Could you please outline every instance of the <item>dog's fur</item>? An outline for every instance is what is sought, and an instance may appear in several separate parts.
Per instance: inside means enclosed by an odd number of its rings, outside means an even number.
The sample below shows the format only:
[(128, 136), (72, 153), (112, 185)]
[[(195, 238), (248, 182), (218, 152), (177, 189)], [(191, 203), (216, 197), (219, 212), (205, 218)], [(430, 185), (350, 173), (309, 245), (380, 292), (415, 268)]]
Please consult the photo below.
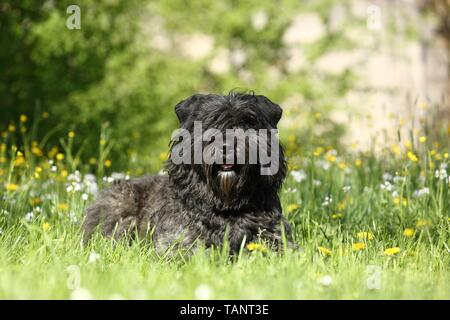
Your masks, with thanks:
[[(234, 166), (231, 179), (224, 187), (223, 180), (228, 178), (221, 177), (216, 165), (196, 164), (184, 164), (176, 165), (169, 159), (166, 166), (168, 175), (151, 176), (129, 181), (120, 181), (102, 193), (88, 209), (84, 225), (84, 238), (85, 242), (89, 239), (96, 227), (100, 227), (104, 235), (116, 239), (126, 236), (131, 238), (135, 236), (144, 237), (151, 235), (154, 244), (158, 250), (165, 250), (176, 243), (189, 248), (197, 239), (207, 247), (221, 245), (227, 235), (230, 251), (238, 251), (243, 244), (261, 239), (267, 241), (277, 249), (282, 242), (282, 227), (288, 239), (290, 234), (289, 224), (283, 216), (278, 193), (286, 174), (286, 164), (283, 151), (280, 145), (278, 173), (271, 175), (260, 175), (260, 164), (248, 164), (248, 156), (245, 164)], [(216, 128), (223, 130), (228, 128), (257, 129), (275, 129), (282, 113), (281, 108), (262, 95), (232, 93), (226, 96), (214, 95), (195, 95), (177, 104), (175, 110), (180, 122), (180, 127), (192, 132), (194, 121), (201, 121), (203, 129)], [(177, 142), (171, 142), (172, 151)]]

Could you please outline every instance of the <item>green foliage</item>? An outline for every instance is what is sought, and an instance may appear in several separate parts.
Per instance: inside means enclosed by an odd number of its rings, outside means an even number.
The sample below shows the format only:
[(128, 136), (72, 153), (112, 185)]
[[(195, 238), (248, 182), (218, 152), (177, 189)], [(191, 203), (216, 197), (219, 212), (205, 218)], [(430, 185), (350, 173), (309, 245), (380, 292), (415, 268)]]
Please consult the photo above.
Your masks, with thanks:
[[(272, 1), (145, 1), (85, 0), (77, 2), (81, 10), (81, 30), (69, 30), (66, 26), (68, 1), (46, 2), (8, 0), (2, 4), (0, 60), (0, 90), (3, 130), (23, 113), (34, 119), (45, 111), (50, 113), (49, 120), (40, 123), (35, 139), (40, 139), (52, 129), (58, 132), (76, 131), (79, 138), (74, 144), (85, 143), (82, 159), (98, 154), (98, 137), (103, 126), (108, 123), (114, 143), (111, 156), (117, 169), (126, 169), (133, 161), (142, 168), (156, 170), (158, 155), (166, 149), (171, 131), (178, 125), (172, 108), (177, 102), (196, 92), (209, 92), (226, 93), (233, 89), (252, 90), (267, 95), (279, 103), (292, 95), (301, 95), (316, 109), (324, 112), (335, 105), (335, 97), (344, 95), (353, 79), (346, 73), (336, 76), (319, 74), (309, 66), (299, 72), (289, 73), (283, 68), (288, 53), (282, 42), (283, 34), (295, 15), (302, 12), (319, 12), (325, 24), (332, 1), (320, 1), (310, 4), (301, 4), (297, 1), (284, 1), (282, 5)], [(244, 50), (247, 55), (244, 65), (234, 66), (224, 74), (215, 74), (209, 71), (208, 64), (220, 47)], [(179, 51), (185, 36), (200, 33), (212, 37), (215, 46), (208, 55), (199, 59), (189, 59)], [(347, 46), (344, 38), (336, 33), (329, 32), (320, 40), (302, 47), (309, 63), (334, 48)], [(256, 31), (251, 25), (251, 16), (258, 10), (264, 10), (268, 18), (267, 27)], [(149, 44), (155, 36), (162, 36), (172, 44), (168, 50), (156, 49)], [(276, 68), (279, 72), (278, 79), (274, 80), (269, 68)], [(50, 136), (50, 142), (56, 143), (57, 139)]]

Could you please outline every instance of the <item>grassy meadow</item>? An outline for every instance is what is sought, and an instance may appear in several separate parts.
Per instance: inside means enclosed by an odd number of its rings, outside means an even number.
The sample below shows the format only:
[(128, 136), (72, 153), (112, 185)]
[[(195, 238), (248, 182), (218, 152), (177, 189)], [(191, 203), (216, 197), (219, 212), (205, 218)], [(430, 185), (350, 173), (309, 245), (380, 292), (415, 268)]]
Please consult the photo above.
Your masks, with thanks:
[[(35, 142), (32, 128), (50, 116), (44, 113), (39, 121), (32, 121), (24, 114), (1, 135), (0, 168), (0, 299), (450, 299), (450, 178), (448, 174), (449, 151), (447, 130), (438, 138), (419, 133), (411, 141), (403, 139), (376, 152), (338, 151), (331, 146), (317, 145), (299, 153), (301, 138), (288, 132), (283, 138), (289, 162), (289, 175), (281, 193), (284, 212), (293, 227), (293, 237), (302, 249), (281, 253), (271, 252), (262, 244), (250, 244), (237, 256), (230, 258), (225, 247), (206, 251), (201, 250), (189, 259), (182, 256), (158, 256), (150, 246), (140, 243), (114, 243), (97, 235), (86, 248), (81, 245), (81, 224), (86, 206), (92, 201), (96, 193), (115, 179), (135, 175), (132, 171), (121, 174), (112, 172), (113, 159), (108, 158), (112, 142), (105, 133), (98, 137), (99, 154), (82, 161), (82, 150), (74, 150), (74, 141), (84, 139), (71, 130), (60, 137), (59, 144), (52, 146), (44, 139)], [(164, 157), (163, 153), (159, 159), (162, 168)]]

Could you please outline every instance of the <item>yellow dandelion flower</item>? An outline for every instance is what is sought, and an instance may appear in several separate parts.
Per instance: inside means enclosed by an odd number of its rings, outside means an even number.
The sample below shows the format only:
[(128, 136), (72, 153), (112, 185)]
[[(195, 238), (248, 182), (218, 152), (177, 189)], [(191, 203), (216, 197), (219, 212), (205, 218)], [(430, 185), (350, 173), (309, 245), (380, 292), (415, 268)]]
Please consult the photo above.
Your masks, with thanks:
[(322, 116), (323, 115), (319, 112), (316, 112), (314, 115), (316, 119), (320, 119)]
[(247, 246), (246, 246), (249, 251), (256, 251), (263, 252), (267, 252), (267, 247), (262, 244), (258, 243), (256, 243), (252, 242), (252, 243), (247, 244)]
[(427, 137), (426, 136), (423, 136), (419, 137), (419, 142), (421, 143), (425, 143), (427, 141)]
[(69, 131), (68, 135), (70, 139), (71, 138), (74, 138), (75, 136), (75, 132), (73, 131)]
[(361, 167), (362, 163), (362, 160), (358, 159), (356, 159), (355, 162), (355, 166), (357, 167)]
[(332, 163), (336, 162), (336, 156), (330, 154), (326, 156), (327, 161), (330, 161), (328, 162)]
[(64, 156), (65, 157), (63, 153), (58, 153), (56, 154), (56, 158), (59, 162), (60, 161), (64, 160)]
[(166, 161), (168, 158), (168, 153), (166, 152), (161, 152), (159, 155), (159, 159), (162, 161)]
[(62, 170), (60, 176), (63, 180), (64, 179), (68, 176), (68, 171), (66, 170)]
[(394, 204), (399, 205), (407, 206), (407, 200), (405, 198), (399, 197), (394, 197), (393, 200)]
[(89, 160), (89, 164), (92, 165), (96, 165), (97, 163), (97, 159), (93, 157), (92, 156)]
[(99, 145), (103, 145), (102, 146), (106, 144), (106, 140), (104, 139), (100, 139), (99, 143), (101, 144)]
[(366, 248), (366, 244), (364, 243), (358, 242), (360, 243), (355, 243), (352, 245), (352, 249), (355, 251), (365, 250), (364, 249)]
[(408, 151), (407, 156), (409, 159), (410, 160), (413, 162), (417, 162), (418, 161), (418, 157), (413, 153), (410, 151)]
[(339, 168), (343, 170), (344, 169), (348, 166), (344, 163), (346, 162), (340, 162), (338, 165)]
[(18, 190), (19, 186), (19, 185), (12, 183), (10, 183), (6, 185), (6, 190), (9, 191), (13, 192)]
[(42, 117), (43, 119), (47, 119), (49, 117), (49, 113), (47, 112), (43, 112)]
[(334, 219), (342, 219), (344, 215), (341, 213), (335, 213), (331, 215), (331, 218)]
[(50, 230), (51, 229), (51, 225), (47, 222), (45, 222), (42, 224), (42, 228), (44, 232), (46, 232)]
[(39, 147), (35, 146), (33, 146), (31, 150), (32, 152), (32, 154), (37, 155), (35, 156), (39, 157), (43, 156), (43, 152)]
[(24, 123), (27, 122), (28, 118), (25, 114), (21, 114), (23, 115), (20, 115), (20, 122)]
[(332, 255), (332, 251), (329, 249), (325, 247), (320, 246), (317, 248), (319, 252), (325, 256), (330, 256)]
[(292, 212), (300, 208), (301, 207), (297, 204), (289, 204), (287, 207), (288, 212)]
[(19, 166), (23, 165), (26, 161), (24, 157), (23, 156), (19, 156), (15, 159), (14, 164), (14, 166)]
[(324, 148), (322, 147), (318, 147), (314, 150), (313, 155), (317, 157), (318, 157), (324, 152)]
[(405, 228), (403, 232), (403, 235), (406, 237), (410, 237), (414, 236), (415, 232), (415, 230), (411, 228)]
[(106, 168), (110, 168), (112, 165), (112, 161), (110, 160), (106, 160), (104, 161), (104, 165)]
[(388, 256), (392, 256), (397, 254), (401, 252), (401, 249), (398, 247), (392, 247), (394, 248), (389, 248), (384, 251), (384, 254)]
[(444, 153), (444, 158), (447, 159), (449, 158), (449, 153), (445, 152), (447, 153)]
[(400, 146), (396, 145), (392, 145), (391, 148), (392, 153), (396, 154), (394, 155), (399, 155), (401, 154), (401, 150)]
[(61, 211), (67, 211), (69, 207), (68, 204), (64, 203), (60, 203), (57, 205), (57, 209)]
[(15, 132), (16, 130), (16, 126), (14, 124), (10, 124), (8, 127), (8, 131), (11, 132)]
[(411, 141), (407, 140), (402, 144), (408, 149), (411, 149), (412, 148), (412, 144)]
[(338, 203), (337, 207), (339, 211), (343, 211), (345, 209), (346, 205), (347, 204), (343, 201), (342, 201)]
[(291, 142), (295, 142), (296, 138), (297, 137), (293, 134), (290, 134), (288, 137), (288, 141)]
[(50, 158), (54, 158), (58, 153), (58, 147), (54, 146), (56, 147), (52, 147), (50, 151), (48, 153), (48, 157)]
[(374, 238), (374, 234), (370, 232), (362, 231), (357, 233), (357, 237), (360, 239), (373, 240)]
[(30, 205), (35, 206), (37, 206), (41, 204), (42, 202), (42, 200), (38, 197), (34, 197), (36, 198), (31, 198), (29, 202), (30, 202)]
[(426, 226), (430, 224), (431, 223), (427, 220), (423, 219), (419, 220), (418, 220), (416, 224), (417, 229), (418, 228)]

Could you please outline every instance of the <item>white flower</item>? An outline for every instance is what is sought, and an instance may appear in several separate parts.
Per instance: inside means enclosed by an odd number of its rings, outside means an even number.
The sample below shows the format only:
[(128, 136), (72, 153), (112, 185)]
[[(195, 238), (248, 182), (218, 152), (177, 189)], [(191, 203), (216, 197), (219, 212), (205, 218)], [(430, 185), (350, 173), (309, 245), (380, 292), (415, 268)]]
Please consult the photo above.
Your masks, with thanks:
[(205, 284), (201, 284), (195, 289), (195, 293), (194, 294), (196, 299), (203, 300), (211, 299), (213, 295), (213, 289), (209, 286)]
[(438, 179), (443, 180), (447, 179), (447, 174), (446, 169), (439, 169), (435, 171), (435, 177)]
[(307, 175), (304, 170), (300, 170), (294, 171), (296, 170), (292, 171), (291, 170), (291, 174), (296, 182), (300, 183), (301, 182), (307, 178)]
[(326, 206), (330, 205), (333, 201), (332, 197), (330, 196), (326, 196), (322, 204), (322, 206)]
[(263, 30), (266, 26), (269, 18), (267, 12), (262, 10), (257, 10), (259, 11), (254, 12), (251, 17), (251, 24), (253, 28), (257, 31), (259, 31)]
[(351, 190), (351, 186), (349, 185), (343, 187), (343, 191), (346, 193), (350, 191)]
[(68, 176), (67, 179), (68, 181), (73, 182), (80, 182), (81, 180), (81, 175), (79, 171), (78, 170)]
[(322, 184), (320, 180), (313, 180), (313, 185), (316, 186), (321, 186), (321, 184)]
[(392, 180), (393, 176), (389, 173), (384, 173), (382, 177), (384, 181), (388, 181)]
[(84, 193), (83, 193), (81, 197), (83, 199), (81, 200), (87, 201), (89, 197), (88, 194)]
[(54, 164), (51, 168), (51, 172), (56, 172), (57, 170), (57, 166), (54, 166)]
[(326, 287), (330, 286), (333, 282), (333, 280), (331, 276), (327, 275), (325, 276), (324, 276), (319, 279), (319, 283), (323, 286)]
[(74, 186), (70, 185), (66, 188), (66, 190), (68, 193), (72, 192), (74, 188), (72, 187)]
[(393, 180), (394, 183), (401, 183), (405, 181), (406, 179), (405, 177), (399, 176), (395, 176)]
[(100, 255), (95, 252), (91, 252), (88, 259), (88, 263), (93, 263), (100, 259), (101, 257)]
[(92, 298), (92, 296), (89, 290), (84, 288), (81, 288), (81, 287), (72, 291), (70, 299), (73, 300), (91, 300)]
[(288, 193), (295, 193), (299, 190), (296, 188), (287, 187), (289, 188), (285, 189), (285, 192)]
[(430, 192), (429, 188), (424, 188), (417, 190), (413, 192), (413, 197), (421, 197), (429, 194)]
[(111, 176), (114, 180), (121, 180), (125, 179), (125, 174), (121, 173), (112, 173)]
[(34, 213), (32, 212), (28, 212), (25, 216), (25, 220), (29, 222), (33, 220), (34, 218)]
[(393, 185), (388, 181), (384, 181), (384, 183), (380, 185), (380, 189), (382, 190), (391, 191), (393, 190)]
[(75, 213), (74, 212), (70, 212), (69, 214), (69, 218), (72, 223), (75, 223), (79, 220), (78, 219)]

